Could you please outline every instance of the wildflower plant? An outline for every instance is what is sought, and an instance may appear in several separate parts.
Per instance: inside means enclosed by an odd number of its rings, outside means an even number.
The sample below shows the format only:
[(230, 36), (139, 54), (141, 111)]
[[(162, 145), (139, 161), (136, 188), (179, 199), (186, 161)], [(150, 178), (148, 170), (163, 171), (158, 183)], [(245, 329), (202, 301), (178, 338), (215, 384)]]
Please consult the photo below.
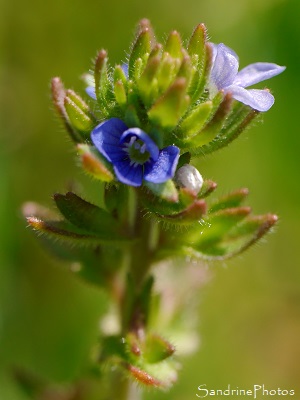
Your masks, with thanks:
[[(60, 78), (53, 78), (51, 86), (53, 102), (73, 142), (77, 156), (84, 171), (99, 182), (99, 197), (102, 192), (101, 205), (85, 200), (85, 195), (72, 192), (53, 195), (58, 212), (56, 216), (37, 205), (25, 208), (29, 225), (40, 235), (44, 244), (57, 256), (80, 265), (76, 272), (81, 278), (99, 286), (107, 292), (117, 324), (113, 333), (104, 327), (99, 333), (99, 346), (93, 370), (104, 383), (103, 398), (127, 398), (127, 384), (136, 380), (140, 385), (164, 389), (175, 383), (178, 366), (174, 343), (159, 330), (164, 318), (159, 319), (163, 293), (157, 293), (155, 282), (164, 263), (175, 258), (200, 260), (224, 260), (244, 251), (266, 234), (277, 221), (276, 215), (271, 214), (252, 216), (250, 207), (242, 205), (249, 191), (245, 189), (238, 189), (217, 200), (210, 201), (209, 196), (217, 187), (216, 183), (202, 176), (194, 165), (197, 160), (228, 145), (242, 133), (260, 113), (266, 111), (273, 105), (274, 99), (269, 91), (245, 88), (281, 73), (285, 68), (271, 63), (254, 63), (238, 72), (238, 58), (234, 51), (223, 44), (216, 45), (208, 42), (206, 28), (203, 24), (197, 25), (185, 47), (177, 31), (171, 32), (164, 44), (158, 43), (148, 20), (141, 20), (126, 63), (114, 66), (109, 65), (107, 53), (103, 49), (97, 54), (92, 72), (85, 75), (87, 101), (72, 90), (64, 88)], [(166, 320), (170, 323), (169, 332), (186, 330), (186, 320), (180, 324), (179, 315), (189, 312), (179, 305)], [(174, 285), (184, 285), (176, 279), (177, 273), (174, 266)]]

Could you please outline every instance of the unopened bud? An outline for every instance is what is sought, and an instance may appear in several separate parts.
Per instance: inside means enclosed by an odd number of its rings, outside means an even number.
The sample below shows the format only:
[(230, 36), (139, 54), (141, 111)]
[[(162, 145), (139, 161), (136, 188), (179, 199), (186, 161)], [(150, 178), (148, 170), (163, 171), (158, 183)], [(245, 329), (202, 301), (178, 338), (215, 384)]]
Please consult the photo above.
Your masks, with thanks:
[(179, 168), (175, 175), (175, 180), (180, 187), (186, 188), (196, 194), (198, 194), (203, 184), (203, 179), (201, 175), (197, 169), (191, 165), (190, 164), (186, 164)]

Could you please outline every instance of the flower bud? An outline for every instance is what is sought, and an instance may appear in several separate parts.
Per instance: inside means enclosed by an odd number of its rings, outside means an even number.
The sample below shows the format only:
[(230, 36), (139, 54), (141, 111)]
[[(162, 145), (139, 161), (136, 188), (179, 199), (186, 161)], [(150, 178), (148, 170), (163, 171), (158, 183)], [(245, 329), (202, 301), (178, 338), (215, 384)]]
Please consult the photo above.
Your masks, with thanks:
[(179, 168), (175, 175), (175, 180), (180, 187), (186, 188), (196, 194), (198, 194), (203, 184), (203, 179), (201, 175), (197, 169), (191, 165), (190, 164), (186, 164)]

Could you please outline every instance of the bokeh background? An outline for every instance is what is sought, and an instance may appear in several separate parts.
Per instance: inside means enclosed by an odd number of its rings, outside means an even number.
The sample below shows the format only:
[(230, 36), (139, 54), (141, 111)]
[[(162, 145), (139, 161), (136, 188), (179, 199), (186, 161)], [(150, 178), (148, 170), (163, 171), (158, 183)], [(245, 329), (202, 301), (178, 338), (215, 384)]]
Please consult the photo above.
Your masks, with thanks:
[(23, 202), (33, 200), (51, 207), (51, 194), (79, 181), (79, 185), (89, 185), (74, 161), (74, 153), (54, 114), (50, 103), (49, 82), (52, 76), (60, 75), (66, 85), (84, 93), (80, 75), (89, 69), (93, 57), (100, 48), (108, 49), (111, 63), (124, 61), (137, 21), (144, 16), (151, 19), (159, 39), (172, 29), (179, 30), (186, 40), (196, 24), (203, 22), (207, 24), (212, 42), (225, 42), (239, 54), (242, 67), (252, 62), (267, 61), (287, 66), (286, 72), (268, 83), (276, 97), (276, 104), (264, 117), (264, 123), (255, 125), (230, 147), (201, 161), (199, 167), (203, 175), (218, 182), (218, 195), (235, 188), (248, 187), (251, 193), (249, 201), (257, 214), (272, 211), (281, 217), (275, 232), (262, 243), (235, 260), (208, 266), (212, 277), (199, 293), (199, 330), (201, 334), (201, 346), (196, 354), (184, 359), (179, 382), (169, 393), (157, 394), (150, 392), (146, 396), (155, 399), (194, 399), (199, 384), (206, 384), (213, 389), (225, 387), (229, 382), (233, 387), (250, 388), (255, 384), (264, 384), (268, 388), (294, 389), (300, 394), (300, 246), (299, 122), (300, 64), (300, 0), (153, 0), (149, 2), (134, 0), (63, 0), (42, 1), (0, 0), (0, 302), (0, 400), (24, 400), (28, 398), (15, 383), (12, 372), (18, 366), (53, 382), (68, 382), (77, 377), (87, 364), (90, 351), (96, 341), (98, 320), (105, 307), (105, 297), (98, 290), (81, 282), (62, 266), (49, 258), (26, 227), (20, 211)]

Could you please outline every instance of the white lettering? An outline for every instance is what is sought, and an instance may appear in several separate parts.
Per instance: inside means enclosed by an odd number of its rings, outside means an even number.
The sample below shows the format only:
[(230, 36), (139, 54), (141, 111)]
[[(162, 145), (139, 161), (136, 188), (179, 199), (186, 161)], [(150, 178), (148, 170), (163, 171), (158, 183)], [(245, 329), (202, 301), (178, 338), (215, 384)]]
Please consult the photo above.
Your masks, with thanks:
[(199, 390), (202, 394), (203, 395), (196, 394), (197, 397), (201, 398), (205, 398), (208, 394), (208, 390), (206, 388), (202, 388), (202, 387), (206, 387), (206, 384), (201, 384), (203, 385), (198, 386), (198, 392)]
[(254, 399), (258, 398), (257, 397), (257, 393), (256, 395), (257, 391), (261, 390), (262, 386), (258, 385), (254, 385)]

